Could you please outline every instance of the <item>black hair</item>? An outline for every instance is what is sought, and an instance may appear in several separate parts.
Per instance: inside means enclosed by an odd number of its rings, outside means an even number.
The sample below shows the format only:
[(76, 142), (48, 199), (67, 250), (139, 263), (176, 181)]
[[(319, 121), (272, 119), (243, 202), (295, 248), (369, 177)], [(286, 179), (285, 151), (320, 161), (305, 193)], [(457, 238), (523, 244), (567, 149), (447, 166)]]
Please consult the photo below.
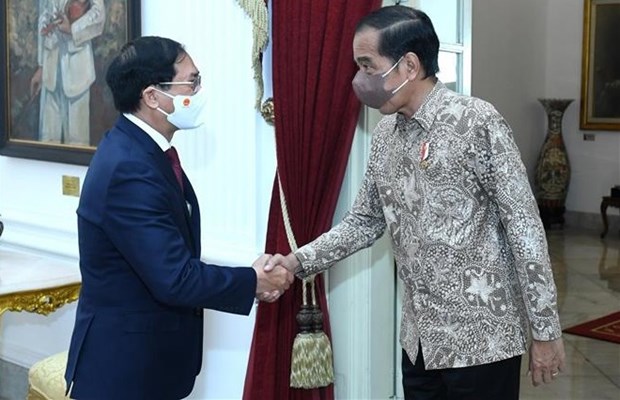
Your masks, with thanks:
[(356, 34), (368, 28), (376, 29), (379, 33), (378, 53), (382, 56), (390, 58), (394, 63), (409, 51), (416, 54), (420, 60), (426, 74), (425, 78), (429, 76), (434, 76), (439, 70), (438, 64), (439, 40), (432, 23), (427, 14), (420, 10), (404, 6), (395, 5), (380, 8), (369, 14), (360, 20), (356, 28)]
[(170, 39), (153, 36), (147, 36), (138, 38), (127, 43), (122, 47), (119, 53), (111, 62), (106, 72), (106, 82), (112, 93), (116, 109), (122, 113), (131, 113), (138, 109), (142, 92), (146, 87), (163, 82), (171, 82), (176, 74), (175, 64), (187, 54), (182, 44)]

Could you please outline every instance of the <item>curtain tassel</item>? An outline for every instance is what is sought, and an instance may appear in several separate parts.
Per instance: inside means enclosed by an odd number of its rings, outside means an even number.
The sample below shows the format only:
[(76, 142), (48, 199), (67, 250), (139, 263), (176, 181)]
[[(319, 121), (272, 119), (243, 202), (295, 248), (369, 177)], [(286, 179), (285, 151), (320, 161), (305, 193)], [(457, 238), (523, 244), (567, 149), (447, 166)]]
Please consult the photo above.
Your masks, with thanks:
[[(308, 389), (318, 388), (327, 386), (334, 381), (332, 348), (328, 337), (323, 330), (323, 315), (317, 304), (315, 286), (315, 275), (302, 279), (302, 306), (296, 318), (301, 331), (295, 337), (292, 350), (290, 382), (290, 387)], [(291, 250), (296, 251), (298, 247), (292, 230), (281, 181), (278, 173), (279, 192), (284, 225)], [(308, 286), (310, 286), (311, 304), (308, 304)]]
[(263, 96), (264, 90), (263, 73), (261, 55), (268, 45), (269, 35), (269, 14), (265, 0), (236, 0), (252, 21), (253, 31), (252, 64), (254, 72), (254, 78), (256, 85), (256, 98), (255, 107), (259, 112), (261, 109), (261, 101)]
[[(314, 276), (303, 280), (303, 305), (296, 317), (300, 331), (293, 342), (291, 366), (290, 387), (309, 389), (329, 386), (334, 380), (332, 347), (329, 339), (323, 330), (323, 315), (316, 302)], [(307, 285), (311, 286), (312, 305), (307, 304)]]

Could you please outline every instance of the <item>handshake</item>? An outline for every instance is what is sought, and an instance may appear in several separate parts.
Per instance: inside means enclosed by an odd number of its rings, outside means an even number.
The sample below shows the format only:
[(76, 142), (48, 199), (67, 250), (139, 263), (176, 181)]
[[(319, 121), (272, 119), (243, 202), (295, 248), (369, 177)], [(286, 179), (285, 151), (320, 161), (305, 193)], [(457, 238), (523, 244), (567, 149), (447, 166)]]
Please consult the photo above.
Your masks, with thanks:
[(261, 255), (252, 265), (257, 275), (257, 279), (256, 298), (261, 301), (272, 302), (276, 301), (290, 286), (294, 280), (294, 272), (300, 263), (293, 253), (286, 256), (279, 254), (274, 255), (266, 254)]

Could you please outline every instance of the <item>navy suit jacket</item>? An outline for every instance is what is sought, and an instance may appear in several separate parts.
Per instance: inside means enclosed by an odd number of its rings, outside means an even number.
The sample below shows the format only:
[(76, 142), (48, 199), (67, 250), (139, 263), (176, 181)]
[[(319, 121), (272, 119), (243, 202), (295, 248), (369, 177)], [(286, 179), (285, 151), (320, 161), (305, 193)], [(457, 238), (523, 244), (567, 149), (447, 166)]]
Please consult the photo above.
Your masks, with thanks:
[(65, 377), (73, 399), (180, 399), (190, 394), (201, 367), (203, 335), (203, 308), (248, 315), (253, 304), (256, 287), (256, 273), (249, 267), (222, 267), (201, 262), (199, 206), (192, 186), (184, 175), (185, 195), (180, 189), (169, 161), (158, 145), (143, 131), (122, 115), (99, 144), (85, 178), (78, 210), (78, 231), (82, 284)]

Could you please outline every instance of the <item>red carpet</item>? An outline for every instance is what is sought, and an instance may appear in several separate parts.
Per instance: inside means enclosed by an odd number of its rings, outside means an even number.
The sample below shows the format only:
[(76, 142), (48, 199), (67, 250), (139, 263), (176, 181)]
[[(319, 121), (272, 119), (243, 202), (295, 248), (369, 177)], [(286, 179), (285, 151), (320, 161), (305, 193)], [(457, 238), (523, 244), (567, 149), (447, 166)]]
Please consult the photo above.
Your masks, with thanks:
[(612, 342), (620, 344), (620, 312), (616, 312), (606, 316), (583, 323), (564, 330), (565, 333), (588, 337)]

